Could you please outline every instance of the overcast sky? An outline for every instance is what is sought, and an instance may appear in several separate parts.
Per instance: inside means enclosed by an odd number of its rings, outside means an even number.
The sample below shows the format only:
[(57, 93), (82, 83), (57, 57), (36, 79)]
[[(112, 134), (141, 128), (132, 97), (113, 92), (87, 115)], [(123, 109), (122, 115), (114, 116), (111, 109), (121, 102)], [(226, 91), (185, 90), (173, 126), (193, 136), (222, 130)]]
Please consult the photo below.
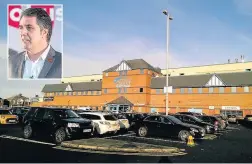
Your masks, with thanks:
[[(171, 22), (170, 31), (170, 45), (171, 67), (176, 67), (209, 64), (226, 63), (229, 58), (232, 62), (241, 55), (245, 55), (245, 60), (252, 60), (252, 0), (162, 0), (109, 0), (105, 1), (97, 0), (77, 0), (73, 1), (64, 1), (64, 76), (78, 76), (92, 74), (98, 74), (109, 67), (119, 63), (122, 59), (129, 59), (142, 58), (154, 66), (165, 68), (166, 36), (166, 19), (162, 12), (163, 9), (169, 9), (175, 19)], [(59, 83), (59, 81), (7, 81), (6, 66), (6, 42), (7, 34), (3, 31), (0, 35), (0, 97), (8, 97), (20, 93), (26, 96), (33, 96), (40, 93), (44, 85), (50, 83)], [(1, 0), (0, 7), (5, 8), (8, 3), (62, 3), (62, 1), (56, 0), (31, 1), (25, 0)], [(5, 32), (7, 28), (6, 21), (6, 10), (0, 10), (0, 16), (1, 26)]]

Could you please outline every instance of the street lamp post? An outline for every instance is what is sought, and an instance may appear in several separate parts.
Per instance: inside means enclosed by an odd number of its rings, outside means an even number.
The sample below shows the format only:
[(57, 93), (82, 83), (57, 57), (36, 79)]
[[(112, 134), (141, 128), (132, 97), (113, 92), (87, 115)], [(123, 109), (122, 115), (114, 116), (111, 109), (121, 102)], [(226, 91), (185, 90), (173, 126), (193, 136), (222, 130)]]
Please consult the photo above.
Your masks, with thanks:
[(168, 115), (169, 105), (168, 92), (168, 88), (169, 84), (168, 77), (169, 75), (168, 74), (169, 70), (168, 72), (169, 66), (169, 30), (170, 20), (174, 20), (173, 19), (170, 15), (170, 14), (166, 9), (165, 11), (164, 9), (163, 14), (166, 15), (167, 19), (167, 31), (166, 31), (167, 33), (166, 38), (167, 36), (166, 40), (167, 38), (166, 53), (166, 88), (165, 86), (166, 90), (166, 115)]

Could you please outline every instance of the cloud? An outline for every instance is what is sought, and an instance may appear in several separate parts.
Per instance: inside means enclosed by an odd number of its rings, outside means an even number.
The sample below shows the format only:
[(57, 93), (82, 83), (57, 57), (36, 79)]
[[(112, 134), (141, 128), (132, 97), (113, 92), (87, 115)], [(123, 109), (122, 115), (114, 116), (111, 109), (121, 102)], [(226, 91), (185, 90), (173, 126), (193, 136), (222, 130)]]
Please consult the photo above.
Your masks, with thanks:
[(233, 0), (233, 2), (235, 6), (238, 11), (239, 12), (245, 15), (252, 16), (252, 1), (250, 0)]

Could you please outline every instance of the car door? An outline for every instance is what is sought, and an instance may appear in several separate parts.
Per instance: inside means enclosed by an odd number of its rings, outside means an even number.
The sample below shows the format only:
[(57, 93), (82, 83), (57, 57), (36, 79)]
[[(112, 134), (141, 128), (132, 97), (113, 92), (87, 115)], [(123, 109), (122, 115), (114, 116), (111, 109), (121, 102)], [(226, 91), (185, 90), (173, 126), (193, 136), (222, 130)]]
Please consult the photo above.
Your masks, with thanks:
[(46, 130), (44, 127), (43, 117), (44, 117), (46, 110), (45, 108), (39, 108), (41, 109), (37, 110), (33, 118), (33, 129), (34, 127), (37, 133), (44, 134)]
[(143, 121), (145, 125), (146, 125), (148, 129), (148, 133), (151, 135), (160, 135), (160, 124), (158, 116), (150, 116), (146, 118), (143, 120)]
[(160, 129), (162, 136), (166, 137), (170, 137), (176, 135), (177, 135), (176, 132), (176, 128), (172, 121), (171, 122), (168, 118), (164, 117), (161, 117)]
[(47, 135), (52, 133), (52, 131), (53, 133), (56, 127), (56, 122), (55, 115), (53, 111), (54, 110), (48, 109), (45, 111), (45, 115), (43, 117), (41, 127), (42, 125), (45, 130), (46, 131), (44, 131)]

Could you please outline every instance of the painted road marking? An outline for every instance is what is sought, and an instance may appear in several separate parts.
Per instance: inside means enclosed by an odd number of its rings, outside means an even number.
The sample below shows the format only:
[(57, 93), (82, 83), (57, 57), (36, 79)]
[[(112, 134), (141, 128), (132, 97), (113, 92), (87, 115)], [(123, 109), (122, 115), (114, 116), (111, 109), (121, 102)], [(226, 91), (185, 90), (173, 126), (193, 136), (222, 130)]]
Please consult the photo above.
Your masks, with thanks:
[(228, 127), (225, 129), (230, 130), (241, 130), (238, 128), (232, 127)]
[(9, 139), (22, 141), (34, 143), (42, 144), (46, 145), (50, 145), (55, 146), (56, 144), (44, 142), (33, 140), (27, 139), (16, 137), (4, 135), (1, 135), (0, 138), (4, 138)]

